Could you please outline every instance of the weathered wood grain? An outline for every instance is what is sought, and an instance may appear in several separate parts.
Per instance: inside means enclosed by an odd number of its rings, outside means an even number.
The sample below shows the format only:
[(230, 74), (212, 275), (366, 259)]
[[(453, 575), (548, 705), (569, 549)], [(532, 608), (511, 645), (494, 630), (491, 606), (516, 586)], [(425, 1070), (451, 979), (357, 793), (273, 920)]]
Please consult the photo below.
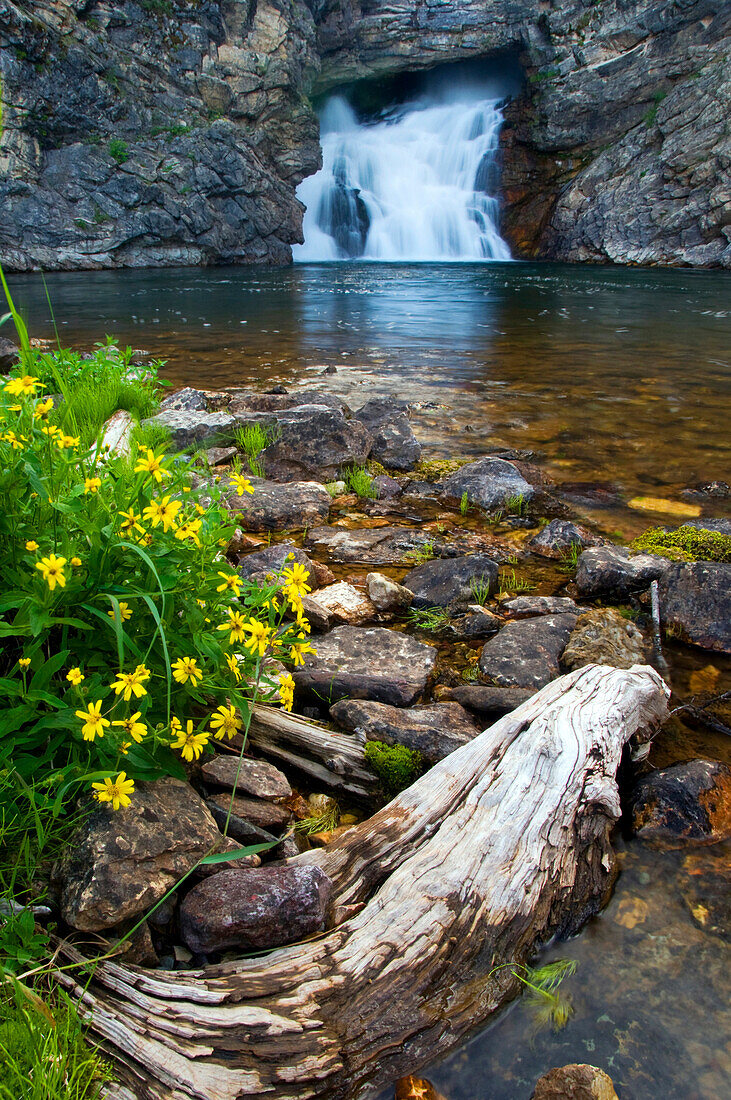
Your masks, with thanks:
[(328, 848), (296, 858), (319, 863), (334, 881), (337, 904), (365, 903), (355, 916), (320, 936), (260, 957), (224, 963), (196, 972), (149, 971), (113, 962), (100, 963), (86, 989), (66, 971), (64, 980), (90, 1018), (92, 1030), (117, 1061), (120, 1081), (142, 1100), (347, 1099), (364, 1094), (440, 1055), (514, 996), (519, 984), (508, 968), (488, 976), (497, 963), (525, 961), (552, 933), (576, 929), (605, 899), (614, 861), (607, 835), (620, 810), (615, 777), (624, 744), (634, 735), (651, 734), (666, 716), (667, 688), (655, 671), (643, 665), (628, 671), (589, 665), (554, 682), (439, 764), (375, 815)]

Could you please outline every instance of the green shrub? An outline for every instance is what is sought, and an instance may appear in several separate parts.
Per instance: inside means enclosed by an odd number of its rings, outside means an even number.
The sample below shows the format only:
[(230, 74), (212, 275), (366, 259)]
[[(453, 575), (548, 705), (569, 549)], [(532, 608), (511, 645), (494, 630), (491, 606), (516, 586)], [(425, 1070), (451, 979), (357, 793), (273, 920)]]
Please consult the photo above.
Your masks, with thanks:
[(389, 794), (394, 795), (412, 784), (422, 772), (422, 758), (419, 752), (398, 744), (391, 746), (379, 741), (367, 741), (364, 751), (365, 762), (378, 776), (385, 791)]
[(421, 630), (429, 632), (439, 632), (447, 628), (450, 622), (450, 617), (448, 613), (445, 609), (434, 607), (435, 608), (421, 609), (410, 608), (407, 613), (407, 620), (409, 624)]
[(127, 161), (129, 158), (128, 144), (123, 139), (115, 138), (108, 143), (108, 151), (111, 157), (120, 165)]
[(684, 525), (673, 531), (667, 531), (660, 527), (650, 528), (631, 543), (631, 549), (646, 553), (655, 554), (679, 561), (689, 561), (704, 560), (716, 562), (731, 562), (731, 536), (722, 533), (688, 525)]
[(343, 477), (349, 489), (363, 499), (377, 499), (379, 495), (378, 489), (368, 471), (364, 467), (354, 466), (344, 471)]
[(278, 437), (278, 432), (275, 426), (270, 427), (264, 424), (254, 423), (237, 428), (234, 433), (234, 438), (237, 446), (243, 451), (246, 456), (249, 468), (253, 476), (263, 478), (265, 474), (263, 465), (258, 458), (260, 453), (275, 442)]

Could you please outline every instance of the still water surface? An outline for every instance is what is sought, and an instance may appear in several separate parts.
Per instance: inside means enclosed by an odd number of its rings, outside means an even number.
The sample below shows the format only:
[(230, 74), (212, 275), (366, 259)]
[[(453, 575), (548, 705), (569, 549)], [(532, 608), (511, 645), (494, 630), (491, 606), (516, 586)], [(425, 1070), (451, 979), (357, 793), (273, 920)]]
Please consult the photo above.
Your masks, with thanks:
[[(305, 383), (340, 393), (356, 405), (377, 393), (393, 392), (416, 403), (415, 430), (433, 455), (481, 454), (486, 447), (507, 446), (541, 451), (544, 466), (560, 485), (575, 481), (610, 482), (627, 498), (638, 493), (672, 498), (693, 482), (730, 478), (731, 274), (518, 263), (505, 265), (298, 265), (287, 270), (229, 269), (102, 272), (52, 275), (47, 280), (62, 342), (84, 348), (107, 333), (168, 361), (163, 373), (175, 383), (214, 388)], [(577, 1011), (563, 1032), (533, 1032), (525, 998), (428, 1074), (450, 1100), (526, 1100), (538, 1076), (552, 1066), (582, 1060), (603, 1066), (614, 1079), (622, 1100), (723, 1100), (731, 1094), (731, 1029), (728, 1011), (728, 949), (724, 939), (693, 921), (697, 869), (688, 853), (657, 854), (630, 842), (622, 851), (623, 868), (611, 904), (576, 939), (551, 949), (547, 956), (577, 958), (578, 973), (565, 983)], [(727, 757), (723, 736), (688, 731), (657, 746), (656, 765), (701, 755)], [(44, 289), (38, 275), (14, 277), (12, 288), (35, 336), (52, 336)], [(647, 526), (653, 518), (619, 508), (603, 524), (631, 533)], [(728, 876), (728, 852), (713, 850)], [(699, 652), (689, 662), (689, 674), (705, 660)], [(683, 680), (682, 661), (675, 663), (675, 679)]]

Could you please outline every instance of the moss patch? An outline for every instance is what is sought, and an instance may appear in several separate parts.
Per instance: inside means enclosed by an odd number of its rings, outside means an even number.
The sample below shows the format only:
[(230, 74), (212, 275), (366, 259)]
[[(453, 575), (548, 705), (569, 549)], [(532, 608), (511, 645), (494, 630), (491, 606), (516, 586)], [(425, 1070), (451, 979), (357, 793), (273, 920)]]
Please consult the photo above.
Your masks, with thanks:
[(659, 527), (649, 529), (631, 543), (632, 550), (659, 555), (678, 561), (690, 561), (703, 560), (717, 562), (731, 562), (731, 536), (688, 525), (684, 525), (673, 531), (667, 531)]
[(450, 459), (436, 459), (421, 461), (414, 467), (413, 476), (419, 479), (431, 482), (435, 482), (453, 473), (475, 459), (463, 457)]
[(410, 785), (421, 774), (422, 766), (421, 753), (399, 744), (391, 746), (379, 741), (368, 741), (365, 746), (364, 757), (367, 764), (378, 776), (385, 791), (390, 794), (395, 795)]

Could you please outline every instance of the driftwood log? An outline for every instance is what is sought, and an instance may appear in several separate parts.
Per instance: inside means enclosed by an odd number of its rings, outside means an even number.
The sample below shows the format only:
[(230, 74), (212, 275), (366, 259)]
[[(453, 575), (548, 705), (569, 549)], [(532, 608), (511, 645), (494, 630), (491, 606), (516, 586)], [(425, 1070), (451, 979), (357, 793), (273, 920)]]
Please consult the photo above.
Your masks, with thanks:
[[(104, 1047), (114, 1056), (122, 1086), (116, 1094), (148, 1100), (205, 1100), (349, 1098), (370, 1093), (442, 1054), (516, 994), (520, 985), (508, 967), (489, 975), (499, 963), (524, 961), (555, 932), (574, 931), (606, 899), (613, 863), (608, 833), (620, 810), (615, 778), (623, 746), (634, 735), (650, 735), (665, 718), (667, 688), (655, 671), (643, 665), (627, 671), (590, 665), (555, 681), (435, 767), (373, 817), (327, 848), (296, 858), (319, 863), (334, 881), (340, 923), (322, 935), (260, 957), (224, 963), (196, 972), (151, 971), (107, 961), (96, 966), (92, 976), (74, 969), (61, 975)], [(66, 962), (80, 958), (71, 948)]]

